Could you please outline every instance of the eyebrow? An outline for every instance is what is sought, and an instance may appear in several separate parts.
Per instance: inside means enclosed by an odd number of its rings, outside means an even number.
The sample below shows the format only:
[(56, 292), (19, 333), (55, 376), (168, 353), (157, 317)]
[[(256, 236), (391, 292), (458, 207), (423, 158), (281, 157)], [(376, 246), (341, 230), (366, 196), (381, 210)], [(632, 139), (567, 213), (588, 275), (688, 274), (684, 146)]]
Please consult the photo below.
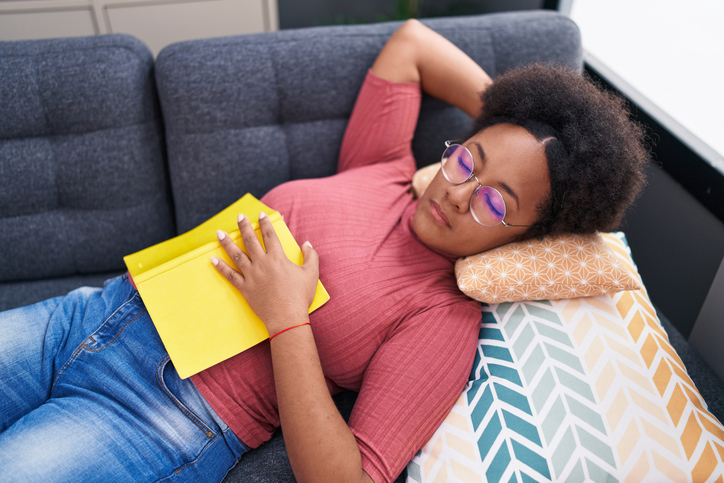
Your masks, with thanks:
[[(504, 182), (499, 182), (501, 187), (507, 194), (513, 198), (516, 203), (517, 212), (520, 209), (519, 204), (519, 199), (515, 192)], [(483, 149), (479, 142), (472, 142), (476, 147), (482, 162), (485, 164), (486, 160), (485, 154)]]

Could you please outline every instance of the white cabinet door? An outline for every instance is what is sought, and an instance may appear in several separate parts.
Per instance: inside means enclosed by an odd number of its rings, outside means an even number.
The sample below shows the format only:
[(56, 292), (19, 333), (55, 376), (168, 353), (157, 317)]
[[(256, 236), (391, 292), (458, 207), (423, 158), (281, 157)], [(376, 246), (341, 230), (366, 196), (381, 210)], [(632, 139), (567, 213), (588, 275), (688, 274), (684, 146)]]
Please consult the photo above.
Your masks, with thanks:
[(198, 0), (196, 1), (173, 1), (148, 4), (124, 2), (109, 2), (105, 9), (107, 17), (109, 32), (130, 34), (144, 41), (155, 56), (165, 46), (171, 43), (185, 40), (263, 32), (269, 29), (262, 0), (249, 1), (233, 0)]
[(52, 1), (27, 1), (0, 2), (0, 40), (19, 40), (91, 35), (98, 33), (94, 20), (94, 13), (89, 1), (59, 3)]
[(168, 44), (185, 40), (263, 32), (278, 29), (277, 0), (20, 0), (6, 1), (0, 0), (0, 40), (17, 40), (89, 35), (109, 33), (127, 33), (141, 39), (155, 55)]

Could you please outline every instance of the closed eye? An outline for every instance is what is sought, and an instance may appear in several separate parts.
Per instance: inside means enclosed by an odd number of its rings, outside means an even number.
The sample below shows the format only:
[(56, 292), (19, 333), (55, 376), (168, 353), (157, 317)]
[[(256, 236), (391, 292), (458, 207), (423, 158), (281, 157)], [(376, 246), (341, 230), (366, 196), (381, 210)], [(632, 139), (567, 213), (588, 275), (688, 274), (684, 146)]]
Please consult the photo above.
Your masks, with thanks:
[(460, 167), (461, 167), (468, 177), (472, 171), (471, 167), (466, 163), (462, 155), (459, 155), (457, 159), (458, 159), (458, 163)]
[(504, 213), (501, 213), (493, 204), (489, 194), (488, 193), (484, 193), (483, 195), (485, 203), (491, 211), (497, 218), (501, 218), (501, 220), (504, 216)]

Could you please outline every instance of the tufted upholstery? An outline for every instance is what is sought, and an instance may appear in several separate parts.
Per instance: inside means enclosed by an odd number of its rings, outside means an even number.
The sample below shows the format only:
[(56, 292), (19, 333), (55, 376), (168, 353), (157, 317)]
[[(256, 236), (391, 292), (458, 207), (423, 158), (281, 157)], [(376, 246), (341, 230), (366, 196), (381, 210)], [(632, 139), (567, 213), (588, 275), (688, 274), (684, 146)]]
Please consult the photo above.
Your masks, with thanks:
[[(178, 229), (182, 232), (195, 226), (227, 206), (248, 191), (259, 197), (278, 184), (292, 179), (327, 176), (335, 173), (339, 149), (346, 124), (365, 74), (387, 39), (401, 23), (393, 22), (383, 24), (291, 30), (256, 35), (185, 42), (169, 46), (159, 54), (156, 65), (156, 76), (166, 129), (169, 167)], [(439, 32), (463, 49), (493, 77), (511, 67), (535, 61), (559, 62), (580, 69), (582, 61), (578, 28), (568, 19), (551, 12), (522, 13), (422, 20), (425, 24)], [(464, 113), (436, 99), (425, 97), (413, 145), (417, 161), (422, 166), (438, 161), (443, 141), (460, 135), (468, 129), (470, 120)]]
[[(75, 282), (87, 282), (82, 275), (122, 270), (124, 255), (160, 241), (175, 234), (165, 166), (162, 126), (153, 79), (153, 60), (145, 45), (130, 36), (112, 35), (86, 38), (0, 43), (0, 180), (0, 232), (3, 238), (0, 253), (0, 281), (20, 281), (68, 276)], [(32, 281), (21, 286), (2, 286), (2, 298), (33, 290)]]

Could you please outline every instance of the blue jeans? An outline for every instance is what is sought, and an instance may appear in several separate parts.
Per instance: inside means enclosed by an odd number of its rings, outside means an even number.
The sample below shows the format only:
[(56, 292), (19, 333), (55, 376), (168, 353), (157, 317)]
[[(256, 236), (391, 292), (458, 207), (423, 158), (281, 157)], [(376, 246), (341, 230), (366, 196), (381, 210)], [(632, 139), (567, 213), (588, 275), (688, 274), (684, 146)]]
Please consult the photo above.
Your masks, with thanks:
[(205, 401), (191, 381), (179, 378), (138, 294), (124, 276), (108, 281), (103, 289), (80, 288), (67, 295), (26, 307), (0, 313), (0, 482), (49, 481), (175, 481), (182, 482), (221, 481), (247, 449)]

